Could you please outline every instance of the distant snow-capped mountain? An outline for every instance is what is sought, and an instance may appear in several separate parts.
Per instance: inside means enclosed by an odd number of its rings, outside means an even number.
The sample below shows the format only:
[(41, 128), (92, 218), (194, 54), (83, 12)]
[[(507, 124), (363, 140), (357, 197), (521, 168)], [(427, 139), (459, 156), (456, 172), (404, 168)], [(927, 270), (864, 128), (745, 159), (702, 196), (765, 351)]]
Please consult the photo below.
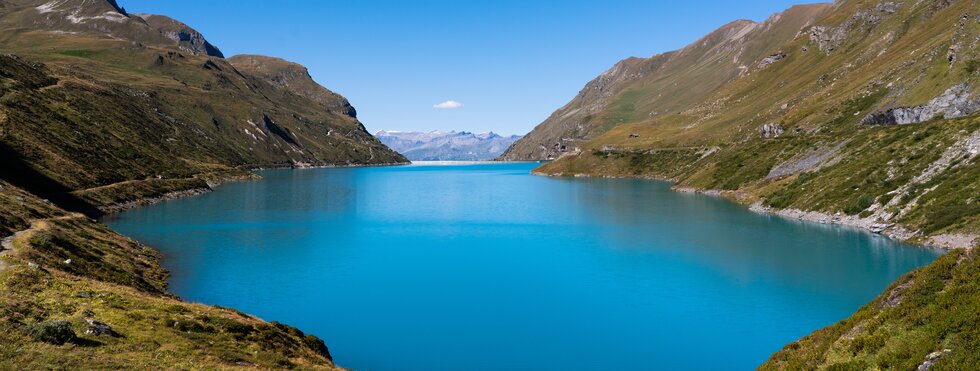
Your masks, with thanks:
[(522, 137), (517, 135), (507, 136), (502, 136), (492, 132), (476, 134), (464, 131), (458, 132), (454, 131), (408, 132), (380, 130), (374, 134), (381, 142), (413, 161), (476, 161), (491, 160), (499, 156), (516, 141)]

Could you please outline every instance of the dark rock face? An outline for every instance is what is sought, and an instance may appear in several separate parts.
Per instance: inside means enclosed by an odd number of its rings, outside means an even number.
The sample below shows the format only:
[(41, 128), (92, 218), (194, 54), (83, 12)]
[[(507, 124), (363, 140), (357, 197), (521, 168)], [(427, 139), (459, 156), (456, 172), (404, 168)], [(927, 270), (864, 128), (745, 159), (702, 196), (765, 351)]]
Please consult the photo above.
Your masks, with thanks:
[(299, 144), (291, 135), (288, 131), (288, 129), (285, 129), (276, 124), (273, 120), (266, 115), (263, 115), (263, 128), (268, 132), (279, 137), (288, 143), (294, 145), (299, 146)]
[(124, 8), (119, 6), (116, 0), (107, 0), (108, 3), (118, 12), (124, 15), (128, 15), (128, 14)]

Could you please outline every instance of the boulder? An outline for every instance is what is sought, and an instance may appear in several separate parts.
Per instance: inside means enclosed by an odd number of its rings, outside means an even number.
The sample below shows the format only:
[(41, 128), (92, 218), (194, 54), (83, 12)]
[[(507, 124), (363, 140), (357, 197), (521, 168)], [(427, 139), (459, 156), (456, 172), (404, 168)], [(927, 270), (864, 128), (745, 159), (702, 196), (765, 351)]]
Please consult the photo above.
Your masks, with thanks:
[(764, 125), (760, 130), (760, 134), (762, 138), (775, 138), (781, 136), (785, 132), (785, 128), (778, 124), (770, 123)]
[(89, 327), (85, 332), (86, 335), (97, 335), (95, 336), (107, 335), (113, 337), (119, 337), (119, 334), (114, 331), (110, 326), (104, 323), (95, 320), (91, 318), (85, 318), (84, 320), (88, 323)]

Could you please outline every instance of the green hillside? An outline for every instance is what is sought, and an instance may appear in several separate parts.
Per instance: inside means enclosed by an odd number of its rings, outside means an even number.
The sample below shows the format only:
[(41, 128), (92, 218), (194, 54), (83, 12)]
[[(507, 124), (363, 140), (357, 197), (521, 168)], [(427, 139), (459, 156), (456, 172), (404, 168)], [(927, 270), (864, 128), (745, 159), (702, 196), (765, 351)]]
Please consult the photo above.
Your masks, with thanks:
[[(903, 239), (949, 247), (972, 247), (980, 230), (980, 210), (973, 200), (978, 191), (976, 155), (980, 146), (977, 47), (980, 24), (971, 14), (980, 13), (980, 4), (969, 1), (884, 6), (875, 2), (843, 1), (802, 29), (796, 37), (777, 48), (785, 57), (728, 83), (687, 108), (649, 120), (629, 120), (567, 150), (561, 158), (536, 170), (541, 174), (650, 177), (676, 180), (678, 188), (717, 192), (760, 209), (796, 215), (812, 211), (822, 213), (839, 222), (868, 228)], [(630, 91), (623, 91), (619, 99), (631, 98)]]
[[(935, 263), (896, 282), (888, 292), (850, 318), (787, 346), (764, 365), (763, 369), (828, 369), (843, 370), (914, 369), (924, 364), (934, 369), (967, 370), (977, 365), (977, 301), (976, 248), (980, 243), (980, 163), (980, 46), (980, 3), (971, 0), (902, 2), (844, 0), (815, 10), (806, 21), (791, 23), (799, 28), (783, 41), (771, 37), (745, 72), (726, 80), (695, 72), (710, 58), (693, 59), (663, 78), (689, 73), (702, 79), (661, 86), (642, 73), (624, 72), (623, 66), (637, 63), (662, 64), (681, 52), (672, 52), (646, 60), (626, 60), (593, 82), (580, 95), (508, 151), (501, 159), (557, 159), (534, 170), (538, 175), (654, 178), (674, 181), (678, 191), (708, 193), (727, 197), (761, 212), (770, 212), (796, 219), (851, 225), (902, 240), (946, 248), (958, 248)], [(691, 83), (718, 82), (717, 88), (690, 99)], [(602, 81), (614, 81), (599, 99), (588, 94), (589, 88)], [(584, 118), (576, 118), (571, 112), (583, 107), (594, 109)], [(729, 73), (732, 64), (724, 63), (708, 67)], [(672, 104), (660, 97), (690, 97)], [(700, 40), (683, 50), (705, 46)]]
[(159, 255), (152, 249), (117, 234), (91, 219), (114, 211), (158, 200), (206, 192), (223, 181), (254, 178), (252, 169), (276, 167), (345, 166), (405, 163), (405, 158), (383, 145), (365, 130), (347, 100), (314, 82), (304, 67), (275, 58), (252, 56), (224, 59), (219, 49), (190, 27), (165, 16), (129, 14), (112, 0), (47, 1), (37, 0), (0, 0), (0, 237), (4, 237), (0, 260), (0, 369), (36, 368), (145, 369), (168, 367), (184, 369), (271, 368), (336, 369), (323, 341), (285, 325), (266, 322), (235, 310), (184, 303), (166, 292), (166, 271), (159, 266)]

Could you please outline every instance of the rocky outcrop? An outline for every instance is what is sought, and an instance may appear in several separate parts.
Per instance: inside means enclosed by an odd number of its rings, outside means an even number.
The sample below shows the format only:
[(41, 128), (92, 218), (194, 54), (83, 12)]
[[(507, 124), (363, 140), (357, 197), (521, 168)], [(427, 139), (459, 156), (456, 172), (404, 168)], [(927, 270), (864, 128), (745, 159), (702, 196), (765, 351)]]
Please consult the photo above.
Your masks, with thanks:
[(938, 360), (948, 353), (949, 353), (953, 350), (947, 349), (942, 349), (944, 350), (934, 352), (927, 355), (926, 360), (922, 364), (917, 367), (916, 371), (927, 371), (931, 369), (931, 367), (935, 365)]
[(220, 50), (205, 39), (201, 33), (183, 23), (169, 17), (149, 14), (136, 14), (135, 16), (139, 17), (145, 21), (149, 26), (157, 30), (160, 34), (176, 43), (180, 49), (189, 52), (196, 54), (204, 54), (216, 57), (223, 58), (224, 56)]
[(851, 17), (843, 23), (835, 27), (819, 26), (815, 26), (810, 29), (809, 36), (809, 40), (813, 43), (817, 44), (820, 49), (829, 55), (841, 45), (848, 37), (852, 30), (862, 26), (869, 28), (878, 24), (886, 17), (896, 12), (900, 8), (901, 4), (896, 2), (883, 2), (876, 4), (873, 8), (859, 10)]
[(861, 123), (865, 125), (899, 125), (921, 123), (937, 117), (941, 117), (949, 119), (963, 117), (980, 111), (980, 100), (972, 95), (970, 89), (966, 83), (961, 83), (948, 89), (942, 94), (924, 105), (909, 107), (899, 107), (872, 113), (862, 119)]
[(760, 130), (760, 136), (763, 138), (775, 138), (780, 136), (785, 132), (785, 128), (778, 124), (770, 123), (764, 125)]
[(84, 331), (85, 335), (91, 335), (100, 336), (104, 335), (112, 337), (119, 337), (120, 335), (113, 330), (109, 325), (102, 322), (97, 321), (91, 318), (84, 318), (85, 322), (88, 324), (89, 328)]
[(762, 60), (757, 66), (757, 70), (761, 70), (776, 62), (781, 60), (787, 57), (787, 54), (782, 51), (778, 52), (770, 55)]

